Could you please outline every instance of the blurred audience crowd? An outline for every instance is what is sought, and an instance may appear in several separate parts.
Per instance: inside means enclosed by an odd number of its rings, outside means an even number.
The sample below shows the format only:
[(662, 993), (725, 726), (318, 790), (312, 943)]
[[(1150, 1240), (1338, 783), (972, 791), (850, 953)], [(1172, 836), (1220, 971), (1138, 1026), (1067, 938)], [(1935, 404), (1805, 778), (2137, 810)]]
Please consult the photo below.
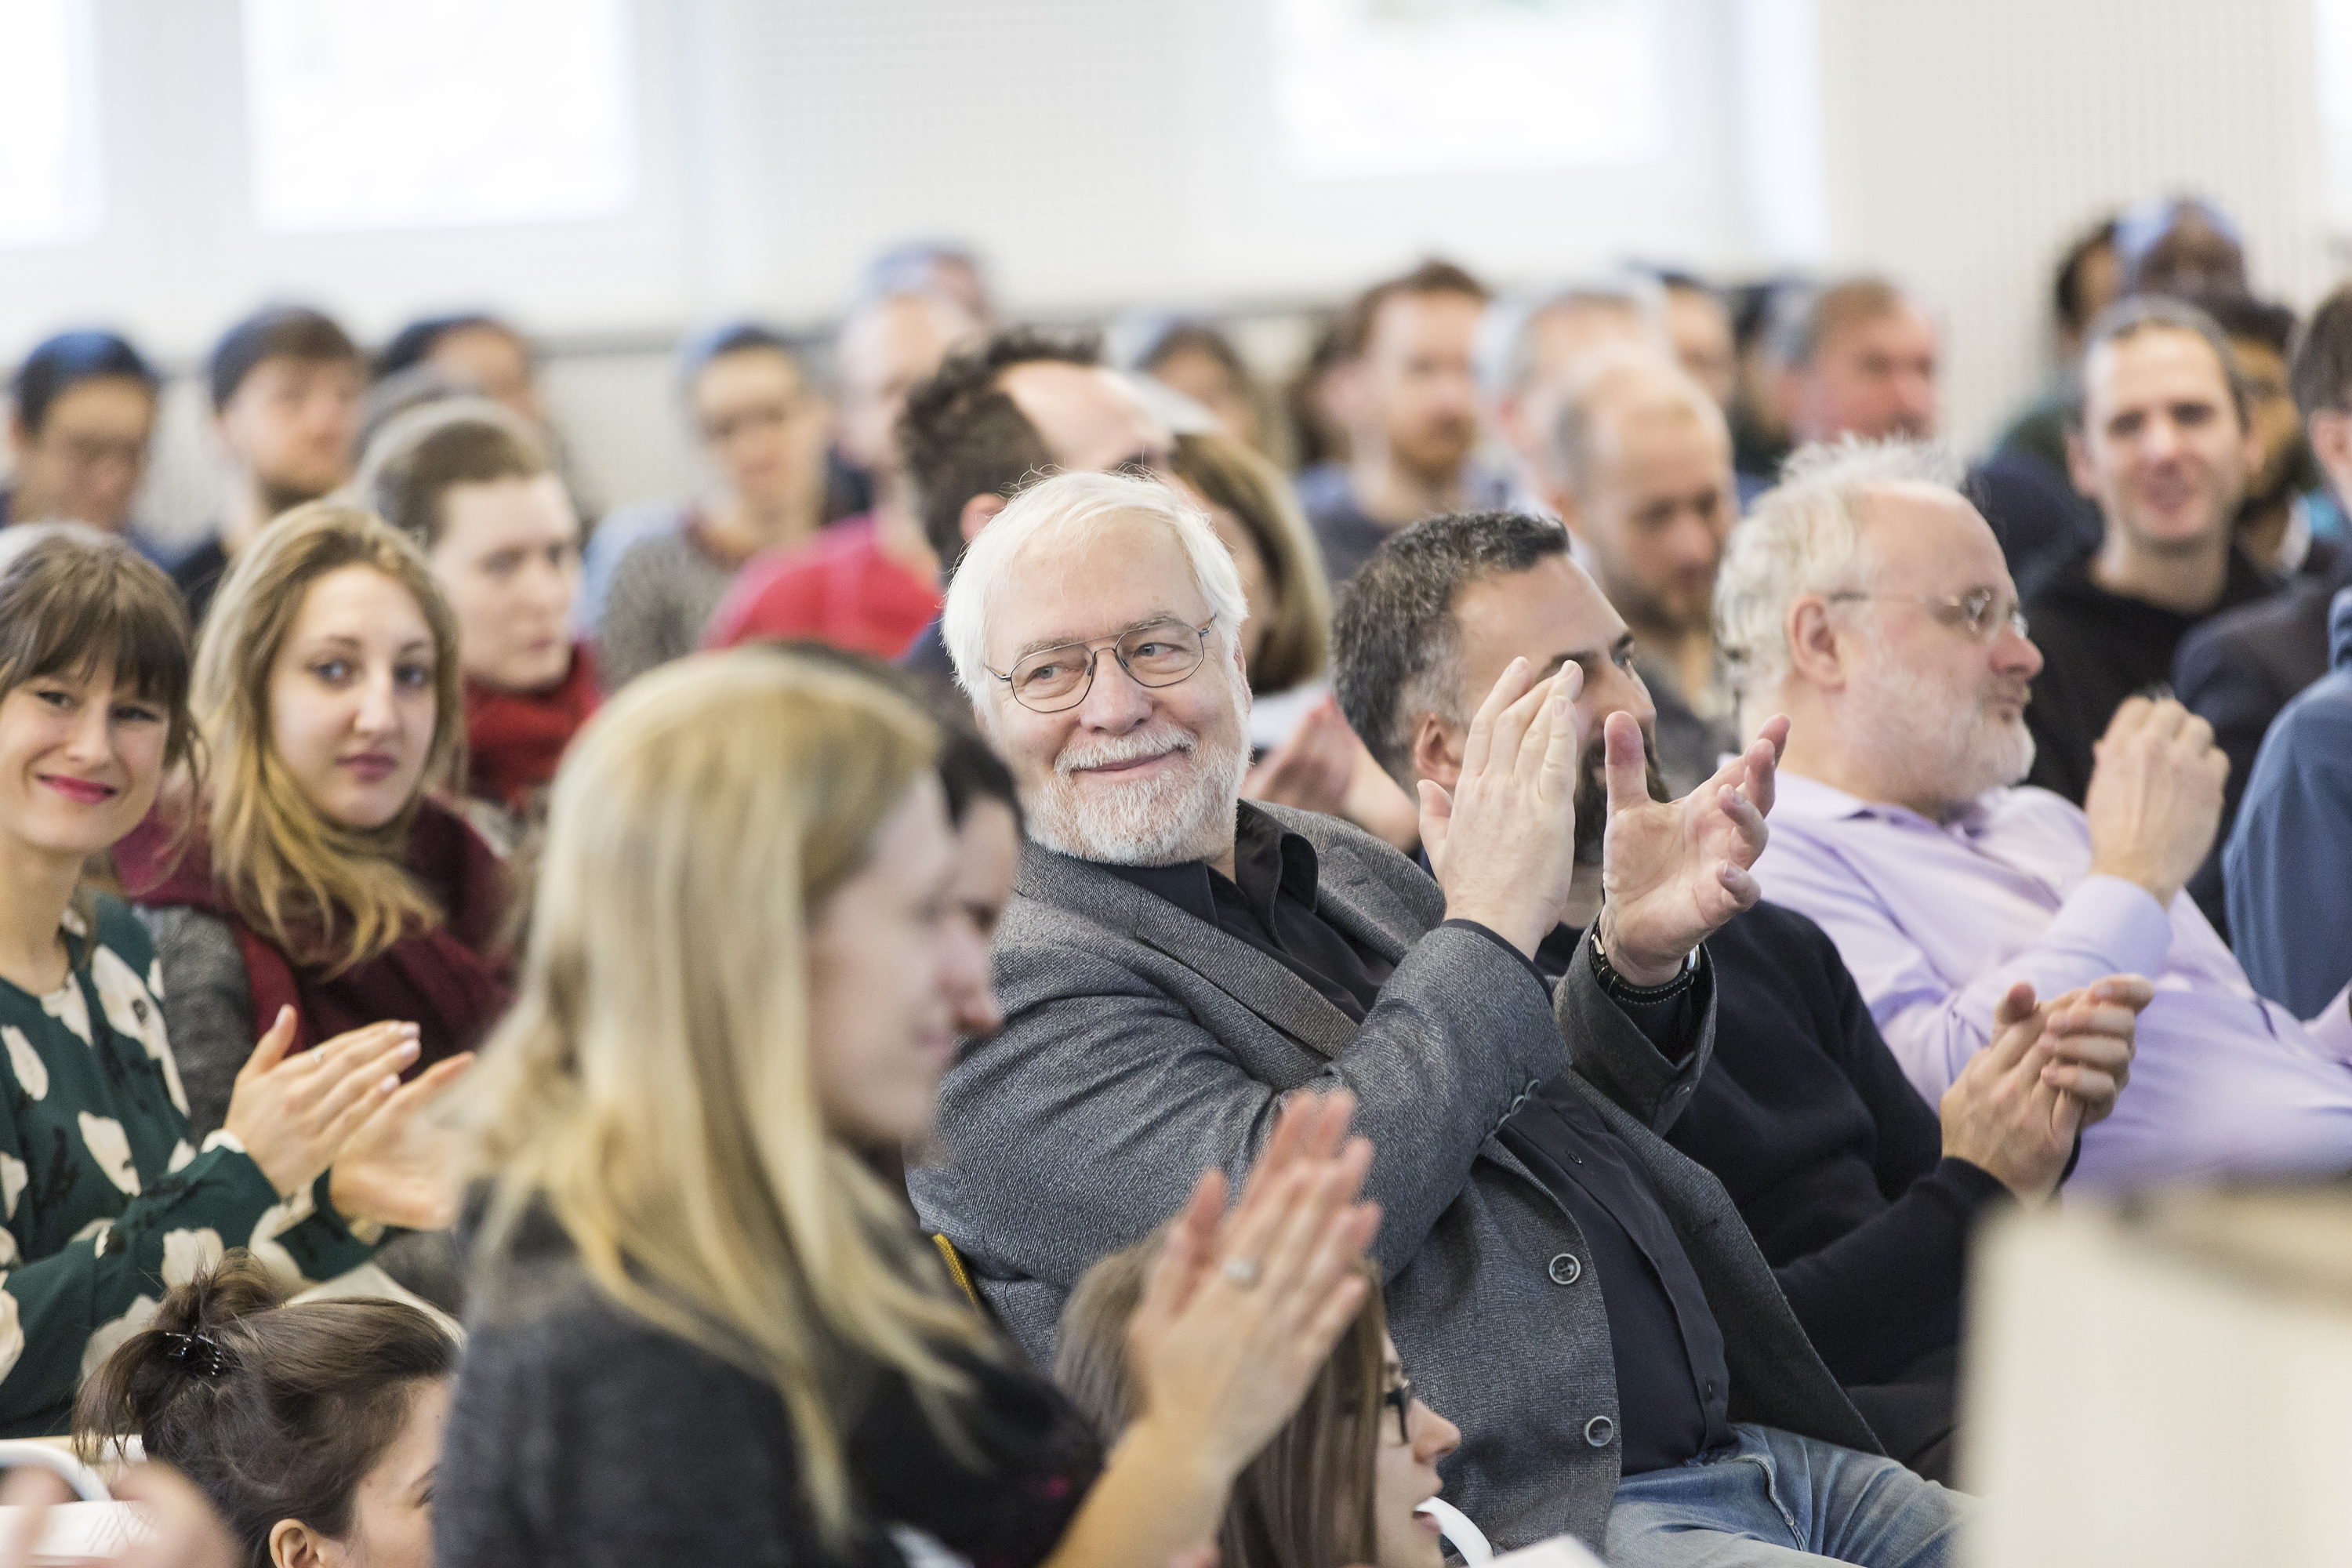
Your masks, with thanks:
[(675, 395), (704, 477), (689, 495), (595, 496), (517, 325), (472, 310), (418, 320), (372, 353), (320, 310), (271, 304), (223, 331), (200, 373), (230, 480), (200, 543), (165, 554), (137, 516), (163, 377), (112, 331), (61, 331), (14, 371), (0, 524), (1, 1429), (64, 1437), (150, 1510), (149, 1561), (278, 1564), (844, 1561), (1020, 1568), (1419, 1568), (1549, 1542), (1559, 1562), (1947, 1563), (1969, 1530), (1958, 1385), (1970, 1238), (1990, 1214), (2157, 1181), (2345, 1174), (2352, 1158), (2352, 285), (2305, 317), (2254, 292), (2237, 226), (2209, 201), (2167, 197), (2104, 218), (2056, 258), (2050, 378), (1979, 454), (1942, 441), (1945, 314), (1899, 279), (1864, 275), (1724, 285), (1663, 266), (1500, 291), (1447, 259), (1374, 281), (1319, 322), (1300, 364), (1265, 365), (1213, 316), (1134, 310), (1097, 334), (1004, 321), (974, 255), (926, 242), (877, 258), (827, 342), (748, 319), (709, 324), (678, 345)]

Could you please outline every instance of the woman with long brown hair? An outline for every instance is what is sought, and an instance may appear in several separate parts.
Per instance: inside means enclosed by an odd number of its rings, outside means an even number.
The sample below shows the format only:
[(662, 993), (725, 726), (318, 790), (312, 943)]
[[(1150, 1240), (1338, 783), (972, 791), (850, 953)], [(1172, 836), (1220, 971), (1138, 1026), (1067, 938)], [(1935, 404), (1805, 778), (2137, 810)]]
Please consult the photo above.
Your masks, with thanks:
[(465, 749), (460, 653), (455, 619), (417, 546), (368, 512), (321, 501), (286, 513), (241, 551), (210, 608), (195, 663), (193, 700), (214, 773), (178, 835), (164, 812), (115, 857), (125, 887), (147, 912), (160, 954), (165, 1005), (198, 1131), (216, 1127), (256, 1027), (291, 1009), (294, 1051), (353, 1029), (388, 1021), (415, 1026), (421, 1067), (469, 1051), (505, 1004), (509, 973), (498, 940), (505, 912), (504, 874), (494, 852), (435, 792), (455, 784)]
[(0, 1436), (61, 1431), (84, 1368), (152, 1316), (159, 1296), (237, 1244), (253, 1248), (288, 1282), (328, 1279), (366, 1261), (373, 1248), (354, 1233), (383, 1226), (446, 1224), (446, 1214), (413, 1138), (416, 1115), (457, 1069), (444, 1067), (403, 1089), (392, 1075), (415, 1059), (415, 1034), (395, 1025), (356, 1031), (289, 1063), (289, 1024), (244, 1043), (216, 1138), (194, 1131), (158, 994), (158, 970), (146, 931), (121, 901), (90, 886), (84, 873), (147, 816), (171, 771), (200, 772), (202, 756), (189, 707), (185, 610), (168, 578), (121, 540), (73, 525), (12, 528), (0, 536)]
[(956, 1293), (871, 1155), (928, 1138), (957, 1034), (993, 1020), (987, 940), (952, 907), (958, 864), (935, 764), (936, 730), (910, 702), (866, 679), (761, 649), (697, 657), (635, 681), (587, 724), (556, 777), (520, 1000), (491, 1042), (467, 1100), (478, 1174), (490, 1183), (471, 1299), (472, 1336), (449, 1430), (436, 1533), (442, 1564), (897, 1562), (921, 1539), (989, 1568), (1154, 1568), (1212, 1535), (1231, 1479), (1280, 1422), (1365, 1294), (1358, 1263), (1379, 1214), (1355, 1203), (1370, 1149), (1341, 1139), (1349, 1105), (1299, 1100), (1229, 1218), (1221, 1178), (1204, 1177), (1146, 1292), (1136, 1331), (1143, 1415), (1107, 1457), (1082, 1418)]

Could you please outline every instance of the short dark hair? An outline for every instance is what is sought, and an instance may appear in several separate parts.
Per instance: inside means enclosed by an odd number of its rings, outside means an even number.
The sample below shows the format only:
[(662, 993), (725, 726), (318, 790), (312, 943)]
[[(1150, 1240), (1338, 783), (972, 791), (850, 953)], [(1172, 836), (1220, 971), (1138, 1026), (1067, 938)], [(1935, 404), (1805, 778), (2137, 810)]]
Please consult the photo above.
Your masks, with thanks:
[(2211, 314), (2189, 301), (2164, 295), (2129, 295), (2105, 310), (2085, 332), (2081, 365), (2076, 372), (2078, 384), (2065, 416), (2070, 428), (2080, 430), (2086, 420), (2089, 363), (2095, 351), (2148, 331), (2168, 331), (2196, 335), (2204, 341), (2218, 363), (2241, 428), (2248, 426), (2251, 417), (2249, 391), (2237, 365), (2226, 332)]
[(1341, 312), (1335, 328), (1337, 354), (1341, 361), (1360, 359), (1367, 350), (1380, 311), (1391, 298), (1446, 293), (1465, 296), (1484, 303), (1491, 298), (1491, 291), (1466, 269), (1450, 261), (1434, 258), (1425, 260), (1409, 272), (1377, 282), (1356, 296)]
[(2054, 316), (2061, 328), (2078, 333), (2088, 325), (2090, 314), (2085, 296), (2086, 274), (2090, 263), (2101, 251), (2114, 251), (2117, 229), (2116, 218), (2109, 216), (2075, 238), (2063, 254), (2053, 279), (2052, 301)]
[(141, 1437), (147, 1458), (173, 1465), (201, 1490), (225, 1521), (249, 1563), (269, 1562), (268, 1535), (278, 1521), (293, 1518), (332, 1538), (350, 1534), (357, 1488), (404, 1429), (419, 1386), (453, 1376), (459, 1347), (440, 1324), (420, 1308), (391, 1300), (329, 1300), (288, 1306), (260, 1262), (240, 1249), (165, 1296), (150, 1326), (125, 1341), (84, 1385), (77, 1402), (73, 1426), (79, 1449), (96, 1463), (132, 1435)]
[(1340, 591), (1333, 622), (1333, 666), (1337, 695), (1349, 724), (1384, 770), (1410, 790), (1412, 773), (1408, 708), (1454, 708), (1459, 695), (1443, 685), (1458, 679), (1459, 630), (1454, 605), (1463, 587), (1484, 577), (1528, 572), (1548, 557), (1568, 554), (1569, 536), (1558, 521), (1519, 513), (1496, 511), (1441, 515), (1412, 525), (1386, 540)]
[(2321, 409), (2352, 413), (2352, 282), (2336, 289), (2314, 310), (2293, 356), (2290, 382), (2295, 404), (2305, 421)]
[(207, 380), (215, 410), (225, 409), (252, 371), (269, 358), (286, 358), (311, 362), (347, 362), (358, 367), (364, 364), (360, 350), (341, 326), (322, 312), (306, 306), (268, 306), (231, 326), (217, 342), (207, 361)]
[(93, 329), (64, 331), (41, 342), (28, 353), (9, 384), (17, 422), (27, 436), (38, 436), (50, 408), (59, 395), (79, 383), (106, 377), (136, 380), (152, 396), (160, 387), (160, 377), (146, 359), (124, 338), (109, 331)]
[(415, 411), (386, 432), (383, 451), (370, 451), (363, 465), (363, 499), (375, 512), (429, 552), (437, 543), (445, 523), (444, 502), (450, 490), (463, 484), (536, 479), (551, 471), (545, 453), (518, 421), (472, 398)]
[(690, 396), (696, 381), (718, 359), (742, 352), (768, 352), (780, 353), (798, 363), (798, 353), (791, 339), (779, 329), (754, 321), (734, 320), (715, 324), (688, 336), (679, 345), (677, 372), (681, 392)]
[(486, 329), (500, 332), (523, 348), (527, 355), (530, 351), (529, 340), (509, 323), (485, 311), (446, 313), (414, 321), (396, 332), (377, 354), (373, 375), (379, 380), (394, 375), (425, 362), (444, 338), (454, 332), (469, 329)]
[(2231, 342), (2252, 341), (2264, 344), (2284, 357), (2290, 353), (2298, 320), (2294, 310), (2288, 306), (2242, 295), (2221, 294), (2194, 296), (2189, 301), (2212, 317)]
[(1044, 438), (999, 384), (1004, 372), (1020, 364), (1048, 362), (1091, 367), (1100, 363), (1099, 343), (1093, 335), (1055, 335), (1024, 326), (1000, 330), (975, 348), (950, 355), (932, 376), (909, 392), (896, 431), (902, 461), (916, 497), (926, 536), (941, 563), (943, 574), (950, 575), (965, 547), (961, 523), (964, 505), (976, 495), (1012, 496), (1026, 479), (1051, 467), (1055, 459)]

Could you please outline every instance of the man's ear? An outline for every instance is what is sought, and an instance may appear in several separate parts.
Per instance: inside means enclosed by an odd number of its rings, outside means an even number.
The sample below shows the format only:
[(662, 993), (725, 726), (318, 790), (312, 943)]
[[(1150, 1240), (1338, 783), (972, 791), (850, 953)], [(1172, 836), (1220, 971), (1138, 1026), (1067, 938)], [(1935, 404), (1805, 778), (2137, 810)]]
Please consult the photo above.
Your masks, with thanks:
[(1548, 482), (1546, 499), (1554, 508), (1567, 531), (1579, 541), (1589, 543), (1582, 524), (1580, 510), (1573, 495), (1563, 487), (1555, 486)]
[(960, 532), (966, 545), (976, 540), (988, 523), (1009, 504), (1006, 498), (991, 493), (974, 495), (965, 502), (959, 518)]
[(2328, 482), (2339, 507), (2352, 507), (2352, 413), (2334, 408), (2322, 408), (2315, 411), (2306, 423), (2306, 437)]
[(1457, 728), (1433, 712), (1421, 714), (1412, 732), (1411, 758), (1416, 775), (1451, 791), (1459, 779), (1463, 764), (1463, 735)]
[(1790, 672), (1809, 684), (1824, 690), (1841, 690), (1851, 679), (1847, 653), (1832, 621), (1829, 604), (1818, 595), (1808, 595), (1800, 598), (1789, 610), (1786, 629), (1790, 650)]
[(2069, 476), (2076, 493), (2095, 501), (2098, 499), (2098, 478), (2089, 452), (2084, 430), (2079, 425), (2069, 425), (2065, 433)]
[(1367, 388), (1367, 371), (1362, 360), (1359, 358), (1336, 364), (1325, 378), (1324, 395), (1327, 410), (1335, 421), (1352, 432), (1363, 423), (1366, 416)]

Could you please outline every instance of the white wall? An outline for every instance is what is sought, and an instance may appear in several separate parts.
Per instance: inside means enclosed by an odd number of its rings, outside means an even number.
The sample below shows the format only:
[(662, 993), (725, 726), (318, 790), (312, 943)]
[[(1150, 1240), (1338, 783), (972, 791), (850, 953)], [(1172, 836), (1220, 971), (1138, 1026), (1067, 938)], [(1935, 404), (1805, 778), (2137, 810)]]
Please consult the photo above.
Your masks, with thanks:
[[(1011, 307), (1066, 319), (1132, 302), (1253, 308), (1269, 342), (1292, 341), (1284, 315), (1439, 249), (1503, 281), (1538, 279), (1642, 254), (1735, 276), (1787, 263), (1879, 267), (1917, 285), (1948, 311), (1950, 427), (1975, 442), (2043, 374), (2047, 273), (2064, 240), (2099, 213), (2160, 189), (2206, 189), (2244, 220), (2259, 282), (2305, 305), (2332, 279), (2311, 62), (2310, 0), (1661, 0), (1675, 90), (1669, 154), (1648, 169), (1307, 182), (1274, 159), (1265, 5), (1244, 0), (638, 0), (646, 180), (631, 212), (598, 223), (288, 239), (257, 235), (246, 213), (236, 0), (100, 0), (109, 216), (97, 241), (54, 250), (0, 250), (0, 363), (44, 332), (79, 320), (118, 321), (171, 358), (192, 360), (226, 320), (267, 294), (316, 298), (374, 335), (421, 310), (488, 303), (556, 338), (551, 387), (591, 477), (615, 501), (688, 481), (661, 347), (681, 326), (734, 309), (821, 322), (875, 247), (914, 234), (961, 237), (988, 254)], [(191, 526), (211, 510), (199, 408), (179, 405), (152, 514)]]

